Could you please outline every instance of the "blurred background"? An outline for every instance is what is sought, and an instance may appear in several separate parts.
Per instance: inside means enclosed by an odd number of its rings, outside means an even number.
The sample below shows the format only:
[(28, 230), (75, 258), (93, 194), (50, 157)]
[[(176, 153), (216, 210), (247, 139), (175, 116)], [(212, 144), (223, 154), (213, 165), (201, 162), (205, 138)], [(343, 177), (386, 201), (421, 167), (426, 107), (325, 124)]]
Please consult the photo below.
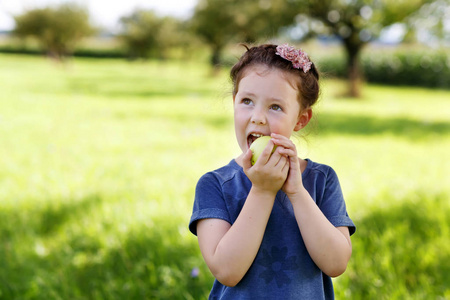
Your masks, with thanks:
[(206, 172), (218, 168), (240, 153), (235, 141), (228, 71), (244, 50), (240, 43), (289, 43), (305, 50), (321, 71), (322, 95), (314, 111), (314, 119), (295, 141), (301, 156), (330, 165), (337, 171), (346, 199), (348, 212), (357, 225), (357, 232), (352, 238), (353, 256), (346, 272), (334, 281), (337, 299), (450, 299), (450, 187), (449, 183), (450, 113), (450, 0), (369, 1), (249, 0), (122, 1), (0, 0), (0, 216), (0, 299), (206, 299), (213, 280), (200, 254), (195, 237), (187, 230), (197, 179)]

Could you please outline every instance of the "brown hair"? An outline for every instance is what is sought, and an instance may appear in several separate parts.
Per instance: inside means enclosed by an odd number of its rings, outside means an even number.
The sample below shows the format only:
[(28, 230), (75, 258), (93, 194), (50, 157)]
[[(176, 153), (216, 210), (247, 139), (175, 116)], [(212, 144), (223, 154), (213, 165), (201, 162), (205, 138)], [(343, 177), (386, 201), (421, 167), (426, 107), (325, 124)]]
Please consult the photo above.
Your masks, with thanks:
[(239, 61), (232, 67), (230, 74), (233, 86), (233, 96), (237, 95), (240, 80), (244, 77), (244, 72), (249, 66), (264, 65), (270, 68), (276, 68), (290, 73), (295, 75), (296, 81), (296, 86), (298, 89), (300, 98), (299, 101), (303, 108), (309, 108), (317, 102), (319, 95), (319, 74), (314, 64), (312, 64), (311, 68), (308, 72), (304, 73), (302, 69), (297, 69), (293, 67), (292, 62), (285, 59), (280, 56), (275, 54), (277, 45), (269, 44), (264, 44), (262, 45), (249, 48), (247, 45), (243, 45), (247, 50), (241, 57)]

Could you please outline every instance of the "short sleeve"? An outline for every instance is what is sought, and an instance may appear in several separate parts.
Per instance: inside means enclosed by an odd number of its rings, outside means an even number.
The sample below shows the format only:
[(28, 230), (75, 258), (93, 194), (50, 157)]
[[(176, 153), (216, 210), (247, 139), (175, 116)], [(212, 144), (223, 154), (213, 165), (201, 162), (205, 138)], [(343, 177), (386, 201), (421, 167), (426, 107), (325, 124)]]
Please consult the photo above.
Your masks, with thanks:
[(338, 177), (335, 171), (331, 167), (330, 166), (326, 175), (326, 180), (322, 199), (318, 204), (321, 210), (330, 222), (336, 227), (345, 226), (349, 228), (350, 236), (356, 231), (356, 226), (350, 218), (346, 210), (346, 206), (341, 188)]
[(189, 229), (195, 236), (197, 233), (196, 229), (197, 221), (203, 219), (212, 218), (221, 219), (231, 223), (230, 217), (228, 211), (225, 201), (221, 183), (217, 177), (212, 173), (207, 173), (201, 177), (196, 186), (193, 208), (193, 212), (189, 224)]

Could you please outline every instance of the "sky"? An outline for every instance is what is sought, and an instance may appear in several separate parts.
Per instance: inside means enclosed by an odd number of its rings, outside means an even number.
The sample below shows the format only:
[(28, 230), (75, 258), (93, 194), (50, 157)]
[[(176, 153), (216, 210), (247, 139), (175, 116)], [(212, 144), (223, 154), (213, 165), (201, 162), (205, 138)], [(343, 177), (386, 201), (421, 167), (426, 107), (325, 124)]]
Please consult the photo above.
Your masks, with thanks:
[(45, 7), (50, 5), (59, 4), (67, 2), (74, 2), (82, 5), (88, 8), (94, 25), (103, 27), (113, 31), (117, 30), (117, 24), (120, 17), (130, 14), (135, 8), (152, 9), (161, 15), (170, 15), (180, 17), (189, 17), (198, 0), (70, 0), (0, 0), (0, 31), (10, 30), (14, 28), (14, 20), (13, 16), (21, 13), (28, 9)]

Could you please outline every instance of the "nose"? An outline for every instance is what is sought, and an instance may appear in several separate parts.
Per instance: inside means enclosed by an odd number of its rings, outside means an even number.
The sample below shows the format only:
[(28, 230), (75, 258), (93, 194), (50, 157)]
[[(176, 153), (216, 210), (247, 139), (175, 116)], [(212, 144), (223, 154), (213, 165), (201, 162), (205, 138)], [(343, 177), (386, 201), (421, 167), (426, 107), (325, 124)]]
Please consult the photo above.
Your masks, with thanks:
[(252, 115), (251, 122), (252, 124), (261, 125), (265, 125), (267, 122), (265, 114), (260, 110), (255, 110)]

